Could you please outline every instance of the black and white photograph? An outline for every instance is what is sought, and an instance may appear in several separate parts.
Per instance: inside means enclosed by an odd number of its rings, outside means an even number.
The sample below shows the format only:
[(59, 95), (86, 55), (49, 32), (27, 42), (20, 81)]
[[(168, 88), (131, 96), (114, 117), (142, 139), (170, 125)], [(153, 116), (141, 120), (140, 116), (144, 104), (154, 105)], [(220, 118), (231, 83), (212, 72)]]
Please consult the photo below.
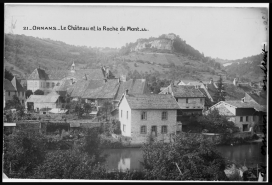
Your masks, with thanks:
[(4, 3), (3, 84), (3, 123), (2, 182), (200, 182), (268, 182), (269, 163), (268, 148), (268, 104), (269, 84), (268, 80), (269, 40), (269, 3), (28, 3)]

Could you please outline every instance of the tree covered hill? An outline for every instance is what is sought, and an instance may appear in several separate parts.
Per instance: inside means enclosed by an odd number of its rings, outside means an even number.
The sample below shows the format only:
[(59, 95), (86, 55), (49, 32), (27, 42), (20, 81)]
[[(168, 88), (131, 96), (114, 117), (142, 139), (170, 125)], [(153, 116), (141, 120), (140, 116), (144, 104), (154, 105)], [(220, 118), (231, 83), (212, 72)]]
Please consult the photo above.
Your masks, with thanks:
[(263, 54), (258, 54), (260, 55), (249, 56), (251, 57), (245, 57), (241, 59), (233, 60), (229, 61), (229, 65), (227, 65), (223, 68), (228, 72), (229, 75), (234, 77), (238, 77), (241, 79), (243, 79), (249, 81), (254, 81), (258, 82), (263, 80), (264, 73), (262, 69), (260, 67), (261, 62), (263, 59)]
[(98, 59), (97, 55), (95, 51), (89, 48), (69, 45), (65, 43), (59, 41), (55, 41), (48, 39), (42, 39), (23, 35), (19, 35), (5, 34), (4, 42), (5, 46), (4, 51), (5, 60), (5, 64), (9, 69), (17, 74), (27, 73), (28, 74), (32, 72), (36, 68), (39, 66), (45, 69), (68, 69), (71, 65), (73, 61), (80, 65), (91, 64), (96, 64)]

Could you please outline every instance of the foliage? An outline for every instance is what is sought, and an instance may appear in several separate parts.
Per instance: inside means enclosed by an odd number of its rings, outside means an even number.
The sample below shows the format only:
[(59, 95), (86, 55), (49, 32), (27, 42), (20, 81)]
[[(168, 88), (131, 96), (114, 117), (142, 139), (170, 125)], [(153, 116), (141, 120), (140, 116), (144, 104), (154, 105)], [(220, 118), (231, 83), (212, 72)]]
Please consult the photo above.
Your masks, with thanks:
[(26, 98), (31, 97), (29, 96), (33, 94), (32, 90), (27, 90), (25, 93)]
[(121, 122), (118, 120), (113, 120), (113, 122), (112, 123), (114, 128), (113, 131), (114, 134), (119, 134), (117, 135), (121, 134)]
[(7, 176), (13, 178), (25, 178), (32, 174), (33, 174), (35, 167), (42, 163), (45, 158), (46, 150), (46, 142), (45, 137), (38, 132), (34, 132), (25, 130), (24, 131), (20, 130), (8, 136), (4, 136), (4, 171)]
[(215, 103), (222, 101), (225, 101), (226, 92), (225, 91), (225, 87), (224, 87), (222, 78), (220, 75), (220, 78), (219, 78), (217, 86), (218, 86), (217, 90), (214, 95), (214, 99)]
[(196, 135), (194, 134), (188, 134), (184, 133), (177, 136), (174, 143), (166, 144), (160, 142), (156, 142), (149, 144), (145, 144), (143, 148), (143, 165), (145, 173), (145, 179), (152, 180), (219, 180), (227, 180), (224, 171), (226, 166), (226, 162), (219, 152), (215, 148), (214, 144), (205, 139), (201, 134)]
[(44, 95), (44, 91), (43, 91), (39, 89), (38, 88), (35, 92), (34, 90), (34, 95)]
[(84, 103), (84, 107), (83, 105), (84, 109), (84, 111), (87, 113), (89, 113), (90, 109), (91, 111), (92, 106), (88, 103)]
[(16, 113), (12, 113), (10, 112), (6, 113), (6, 116), (10, 118), (12, 117), (14, 121), (15, 117), (18, 120), (24, 119), (23, 118), (25, 114), (25, 109), (24, 105), (21, 105), (21, 103), (19, 99), (16, 95), (13, 95), (13, 99), (12, 100), (8, 100), (6, 103), (5, 109), (7, 110), (10, 109), (16, 109)]
[(12, 80), (14, 77), (12, 73), (6, 69), (5, 70), (5, 79), (10, 80), (8, 81), (12, 81)]
[(112, 103), (108, 101), (105, 101), (103, 104), (102, 110), (105, 115), (106, 119), (108, 119), (108, 114), (109, 116), (110, 111), (112, 111), (113, 107)]
[(70, 124), (68, 123), (59, 123), (49, 122), (47, 123), (46, 124), (46, 132), (53, 132), (58, 131), (59, 133), (63, 130), (64, 130), (68, 131), (70, 127)]
[(224, 133), (222, 134), (232, 133), (238, 131), (239, 129), (240, 128), (236, 127), (234, 123), (230, 121), (228, 121), (226, 116), (220, 115), (218, 110), (217, 109), (213, 109), (212, 111), (211, 109), (207, 115), (203, 115), (199, 117), (198, 118), (198, 122), (202, 128), (203, 129), (207, 129), (209, 133)]

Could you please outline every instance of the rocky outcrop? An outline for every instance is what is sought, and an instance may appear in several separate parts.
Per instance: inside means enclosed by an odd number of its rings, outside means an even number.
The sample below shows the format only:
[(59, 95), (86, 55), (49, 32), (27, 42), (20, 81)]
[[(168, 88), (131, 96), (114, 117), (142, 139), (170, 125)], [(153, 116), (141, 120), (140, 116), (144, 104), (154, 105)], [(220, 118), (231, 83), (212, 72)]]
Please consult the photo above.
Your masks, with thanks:
[(156, 40), (148, 42), (144, 42), (140, 41), (138, 43), (135, 47), (136, 48), (132, 48), (132, 51), (140, 51), (146, 49), (150, 49), (165, 50), (172, 51), (173, 45), (173, 41), (170, 39), (156, 39)]

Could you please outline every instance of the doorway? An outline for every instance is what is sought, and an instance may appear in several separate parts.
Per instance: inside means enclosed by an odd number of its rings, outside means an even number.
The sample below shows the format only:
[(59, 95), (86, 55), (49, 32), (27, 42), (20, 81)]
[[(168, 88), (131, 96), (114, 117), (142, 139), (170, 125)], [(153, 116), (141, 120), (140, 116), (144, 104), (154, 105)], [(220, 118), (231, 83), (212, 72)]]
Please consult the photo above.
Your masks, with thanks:
[(151, 128), (151, 132), (152, 136), (155, 136), (156, 138), (157, 134), (157, 126), (152, 126)]

